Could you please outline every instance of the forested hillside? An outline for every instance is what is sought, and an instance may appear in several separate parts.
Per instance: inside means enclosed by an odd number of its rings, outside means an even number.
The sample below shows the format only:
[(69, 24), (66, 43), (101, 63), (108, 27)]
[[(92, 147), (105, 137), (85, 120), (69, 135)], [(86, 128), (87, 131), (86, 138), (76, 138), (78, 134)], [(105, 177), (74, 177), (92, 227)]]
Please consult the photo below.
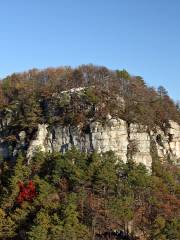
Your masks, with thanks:
[[(88, 127), (89, 122), (98, 121), (105, 124), (109, 115), (114, 119), (121, 119), (130, 124), (140, 124), (145, 127), (147, 132), (156, 131), (159, 127), (165, 134), (169, 126), (170, 120), (180, 124), (180, 106), (169, 97), (167, 91), (161, 86), (157, 90), (148, 86), (140, 76), (132, 76), (125, 70), (112, 71), (104, 67), (99, 67), (91, 65), (83, 65), (75, 69), (70, 67), (50, 68), (42, 71), (34, 69), (24, 73), (11, 75), (4, 79), (0, 83), (0, 145), (5, 146), (11, 154), (5, 157), (1, 156), (0, 165), (0, 239), (7, 240), (81, 240), (129, 239), (152, 240), (180, 240), (180, 173), (179, 168), (172, 159), (163, 159), (158, 156), (156, 145), (151, 144), (152, 167), (148, 169), (142, 164), (136, 164), (131, 157), (133, 153), (128, 155), (127, 162), (123, 162), (114, 152), (99, 153), (95, 151), (85, 152), (73, 148), (65, 153), (54, 151), (50, 153), (37, 149), (32, 158), (28, 160), (26, 154), (28, 145), (33, 139), (39, 124), (48, 124), (49, 128), (60, 124), (64, 126), (72, 125), (81, 128), (85, 133), (89, 131)], [(131, 151), (135, 150), (135, 146), (131, 140)], [(173, 138), (169, 134), (168, 139)], [(161, 139), (157, 139), (161, 145)]]
[(26, 165), (26, 160), (20, 154), (15, 163), (6, 161), (1, 164), (0, 221), (0, 239), (27, 239), (31, 240), (60, 239), (68, 240), (83, 239), (131, 239), (178, 240), (180, 237), (180, 223), (179, 215), (180, 203), (179, 196), (180, 190), (179, 179), (180, 173), (177, 167), (166, 163), (162, 164), (159, 160), (154, 158), (153, 171), (151, 175), (142, 164), (137, 165), (131, 161), (124, 163), (117, 160), (113, 153), (109, 152), (101, 156), (95, 153), (91, 154), (83, 154), (74, 149), (63, 155), (58, 153), (50, 154), (37, 153), (32, 160), (30, 165)]

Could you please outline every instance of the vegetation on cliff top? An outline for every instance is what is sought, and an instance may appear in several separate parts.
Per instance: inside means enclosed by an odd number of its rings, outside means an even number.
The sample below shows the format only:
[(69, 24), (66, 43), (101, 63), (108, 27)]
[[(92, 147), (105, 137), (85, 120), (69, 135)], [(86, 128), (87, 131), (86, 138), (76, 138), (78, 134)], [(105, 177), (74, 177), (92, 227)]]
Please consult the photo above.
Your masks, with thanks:
[[(129, 123), (134, 122), (146, 125), (152, 130), (157, 124), (163, 129), (167, 126), (170, 119), (180, 123), (180, 112), (179, 108), (168, 95), (167, 91), (161, 86), (156, 91), (153, 87), (148, 87), (142, 78), (138, 76), (131, 76), (126, 70), (118, 71), (113, 71), (103, 67), (99, 67), (91, 65), (83, 65), (73, 70), (71, 67), (51, 68), (41, 71), (34, 69), (27, 72), (12, 75), (7, 77), (0, 82), (0, 117), (1, 123), (6, 119), (10, 119), (9, 126), (9, 130), (14, 136), (16, 131), (25, 130), (30, 133), (37, 128), (37, 123), (45, 123), (54, 124), (58, 123), (75, 125), (80, 124), (85, 125), (89, 119), (94, 120), (100, 120), (105, 121), (107, 114), (111, 114), (114, 117), (119, 117), (125, 120)], [(73, 88), (82, 88), (85, 90), (79, 91), (75, 91), (70, 94), (67, 91)]]

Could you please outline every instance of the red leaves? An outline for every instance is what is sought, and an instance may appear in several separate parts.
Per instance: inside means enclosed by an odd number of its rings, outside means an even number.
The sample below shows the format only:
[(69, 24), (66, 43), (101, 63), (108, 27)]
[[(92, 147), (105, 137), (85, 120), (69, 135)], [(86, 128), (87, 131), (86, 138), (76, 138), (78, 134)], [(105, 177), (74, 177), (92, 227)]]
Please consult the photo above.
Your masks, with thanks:
[(18, 201), (16, 202), (20, 204), (24, 201), (31, 201), (29, 202), (33, 201), (33, 200), (36, 196), (36, 192), (35, 185), (31, 179), (26, 186), (25, 186), (23, 182), (19, 181), (18, 185), (19, 187), (19, 189), (20, 191), (16, 201)]

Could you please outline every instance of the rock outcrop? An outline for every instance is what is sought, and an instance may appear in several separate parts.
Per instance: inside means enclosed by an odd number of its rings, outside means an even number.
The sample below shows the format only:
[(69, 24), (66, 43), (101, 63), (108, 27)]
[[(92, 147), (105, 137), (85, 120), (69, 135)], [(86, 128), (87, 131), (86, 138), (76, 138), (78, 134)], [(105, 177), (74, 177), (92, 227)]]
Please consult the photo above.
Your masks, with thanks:
[(152, 140), (156, 147), (158, 156), (161, 158), (167, 158), (172, 160), (178, 162), (180, 158), (180, 126), (176, 123), (170, 120), (170, 128), (167, 129), (166, 133), (159, 129), (155, 132), (148, 132), (146, 127), (138, 124), (130, 124), (130, 127), (123, 119), (117, 119), (109, 118), (105, 124), (98, 122), (93, 122), (89, 124), (87, 128), (82, 130), (81, 126), (65, 126), (59, 125), (51, 127), (45, 124), (39, 124), (37, 133), (35, 139), (31, 141), (27, 151), (27, 156), (29, 160), (32, 156), (37, 148), (44, 152), (48, 152), (59, 151), (64, 152), (73, 146), (82, 151), (90, 152), (91, 151), (104, 152), (112, 150), (124, 161), (127, 161), (128, 157), (132, 157), (135, 162), (145, 164), (149, 169), (152, 163), (151, 148)]

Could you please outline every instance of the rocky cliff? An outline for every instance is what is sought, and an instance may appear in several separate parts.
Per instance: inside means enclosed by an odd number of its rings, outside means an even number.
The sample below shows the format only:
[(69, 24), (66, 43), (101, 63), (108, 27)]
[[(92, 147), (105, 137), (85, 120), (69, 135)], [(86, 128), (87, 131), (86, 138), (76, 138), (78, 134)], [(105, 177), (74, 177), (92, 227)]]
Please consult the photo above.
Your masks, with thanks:
[(73, 146), (83, 151), (89, 152), (94, 150), (98, 152), (114, 151), (123, 161), (127, 161), (128, 157), (132, 157), (135, 162), (145, 164), (148, 168), (151, 167), (152, 161), (151, 150), (152, 152), (152, 146), (155, 146), (157, 153), (160, 158), (165, 158), (173, 161), (178, 162), (180, 158), (180, 126), (176, 123), (170, 120), (170, 127), (166, 131), (166, 133), (159, 129), (155, 133), (155, 131), (148, 132), (145, 126), (134, 124), (129, 125), (121, 119), (114, 119), (109, 117), (105, 125), (99, 122), (94, 122), (90, 123), (87, 129), (83, 130), (79, 127), (58, 125), (50, 128), (47, 124), (39, 124), (35, 139), (31, 141), (27, 151), (27, 158), (30, 159), (37, 148), (44, 152), (48, 152), (59, 151), (64, 152)]
[(137, 163), (142, 162), (149, 168), (152, 162), (153, 154), (162, 158), (178, 162), (180, 158), (180, 106), (176, 105), (168, 95), (164, 88), (160, 87), (157, 92), (154, 88), (148, 87), (142, 78), (138, 76), (130, 76), (125, 70), (121, 71), (111, 71), (105, 68), (89, 66), (83, 66), (77, 69), (64, 68), (41, 71), (31, 71), (21, 74), (15, 74), (3, 80), (0, 86), (0, 153), (3, 157), (8, 158), (16, 157), (21, 150), (29, 161), (37, 148), (44, 152), (60, 151), (64, 152), (73, 146), (82, 151), (88, 152), (95, 151), (99, 152), (114, 151), (125, 163), (128, 159), (132, 159)]

